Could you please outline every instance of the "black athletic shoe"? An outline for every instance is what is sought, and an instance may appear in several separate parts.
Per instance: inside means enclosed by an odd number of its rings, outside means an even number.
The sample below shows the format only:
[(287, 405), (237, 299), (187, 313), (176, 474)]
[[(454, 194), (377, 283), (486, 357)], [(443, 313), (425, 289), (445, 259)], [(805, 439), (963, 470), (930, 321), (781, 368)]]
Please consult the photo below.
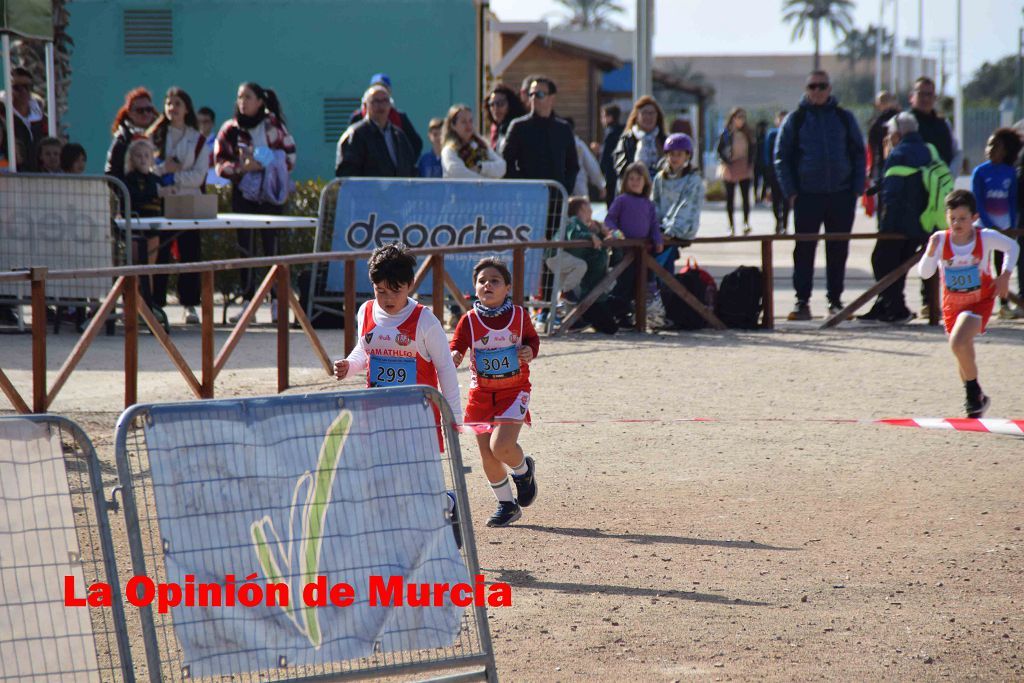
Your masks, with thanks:
[(503, 501), (499, 503), (494, 514), (487, 520), (487, 527), (504, 527), (520, 519), (522, 515), (521, 506), (514, 502), (507, 502)]
[(454, 493), (448, 490), (447, 494), (451, 501), (451, 515), (452, 531), (457, 548), (461, 550), (463, 543), (462, 538), (456, 498)]
[(869, 311), (861, 315), (857, 316), (857, 320), (866, 323), (873, 323), (880, 322), (886, 311), (883, 305), (877, 300)]
[(519, 506), (524, 508), (530, 506), (536, 497), (537, 493), (537, 484), (535, 478), (535, 465), (532, 456), (524, 456), (528, 470), (526, 474), (519, 476), (513, 474), (512, 478), (517, 490), (517, 501)]
[(916, 317), (909, 309), (904, 306), (903, 308), (891, 311), (883, 315), (878, 319), (882, 322), (897, 325), (903, 325), (908, 323)]
[(965, 402), (965, 410), (967, 418), (981, 418), (984, 414), (990, 405), (990, 398), (983, 393), (973, 401), (969, 399)]

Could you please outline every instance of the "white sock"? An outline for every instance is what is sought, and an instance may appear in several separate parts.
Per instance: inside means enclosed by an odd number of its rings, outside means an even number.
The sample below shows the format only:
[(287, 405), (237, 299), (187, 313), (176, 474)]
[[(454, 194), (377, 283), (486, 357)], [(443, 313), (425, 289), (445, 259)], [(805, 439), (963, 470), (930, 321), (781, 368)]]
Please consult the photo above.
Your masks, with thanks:
[(490, 484), (493, 492), (499, 502), (514, 502), (515, 499), (509, 477), (506, 476), (502, 481)]
[(528, 473), (529, 469), (526, 460), (525, 453), (523, 459), (519, 465), (511, 468), (513, 475), (518, 476), (522, 476)]

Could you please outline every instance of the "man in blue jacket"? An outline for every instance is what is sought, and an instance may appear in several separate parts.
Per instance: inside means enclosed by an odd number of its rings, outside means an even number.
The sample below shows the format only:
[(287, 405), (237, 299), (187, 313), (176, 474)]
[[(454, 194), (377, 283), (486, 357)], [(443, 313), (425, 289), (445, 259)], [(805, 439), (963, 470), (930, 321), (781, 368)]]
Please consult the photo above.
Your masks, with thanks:
[[(866, 162), (863, 138), (856, 120), (850, 112), (840, 107), (833, 96), (827, 71), (816, 70), (808, 77), (805, 94), (796, 110), (784, 120), (776, 145), (774, 165), (780, 186), (794, 210), (795, 234), (817, 234), (824, 223), (825, 233), (848, 233), (852, 231), (857, 197), (864, 191)], [(813, 285), (814, 263), (817, 241), (796, 241), (794, 248), (794, 267), (793, 280), (797, 304), (787, 318), (791, 320), (809, 320), (811, 316), (809, 302)], [(847, 241), (829, 241), (825, 243), (827, 292), (830, 315), (843, 309), (841, 301), (849, 245)]]
[[(919, 173), (909, 173), (911, 169), (920, 169), (930, 164), (932, 155), (919, 131), (919, 124), (914, 114), (905, 112), (895, 115), (888, 123), (889, 139), (892, 150), (884, 162), (884, 168), (881, 173), (881, 208), (879, 232), (904, 235), (910, 239), (902, 241), (877, 240), (872, 256), (872, 269), (877, 282), (912, 256), (927, 238), (921, 227), (920, 217), (928, 201), (928, 195)], [(910, 321), (914, 316), (906, 305), (904, 296), (905, 274), (883, 291), (870, 311), (858, 318), (863, 321), (872, 321), (902, 324)], [(888, 172), (897, 167), (904, 167), (908, 173)]]

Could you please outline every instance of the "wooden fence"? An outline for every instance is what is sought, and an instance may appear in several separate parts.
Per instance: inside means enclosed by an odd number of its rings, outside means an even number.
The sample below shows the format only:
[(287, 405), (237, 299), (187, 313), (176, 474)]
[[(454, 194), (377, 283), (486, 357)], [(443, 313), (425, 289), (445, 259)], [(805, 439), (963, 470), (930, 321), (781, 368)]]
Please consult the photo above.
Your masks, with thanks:
[[(333, 261), (344, 262), (344, 347), (347, 354), (356, 344), (356, 263), (369, 257), (370, 252), (329, 252), (322, 253), (147, 266), (130, 266), (65, 271), (40, 268), (0, 273), (0, 283), (29, 282), (31, 290), (32, 377), (31, 406), (0, 367), (0, 389), (19, 413), (46, 413), (117, 305), (122, 302), (124, 334), (124, 406), (137, 403), (138, 373), (138, 321), (141, 316), (196, 398), (213, 398), (215, 381), (239, 343), (267, 294), (274, 288), (284, 313), (290, 308), (328, 376), (334, 365), (291, 287), (291, 267)], [(198, 378), (139, 293), (139, 278), (157, 274), (178, 274), (190, 272), (201, 273), (201, 364)], [(46, 285), (47, 281), (109, 277), (113, 284), (57, 374), (52, 386), (47, 387), (47, 358)], [(646, 302), (648, 274), (656, 276), (700, 314), (715, 329), (726, 328), (713, 312), (703, 305), (648, 253), (646, 240), (609, 240), (607, 245), (624, 250), (624, 257), (563, 322), (557, 333), (565, 331), (630, 265), (635, 263), (636, 330), (646, 331)], [(218, 352), (214, 348), (214, 273), (226, 270), (269, 267), (256, 293)], [(668, 241), (666, 245), (760, 242), (763, 285), (762, 329), (773, 329), (773, 246), (775, 242), (805, 240), (901, 240), (901, 236), (871, 233), (838, 235), (776, 235), (695, 239), (691, 242)], [(445, 255), (480, 251), (480, 245), (411, 249), (410, 254), (427, 257), (415, 275), (416, 286), (433, 269), (432, 308), (438, 318), (443, 320), (446, 290), (464, 311), (469, 309), (460, 287), (445, 270)], [(521, 305), (525, 302), (524, 266), (526, 250), (591, 246), (589, 241), (519, 243), (502, 251), (512, 251), (513, 301)], [(825, 320), (821, 328), (837, 325), (908, 270), (922, 257), (923, 249), (839, 313)], [(277, 391), (289, 388), (289, 316), (282, 313), (276, 323), (277, 353)], [(931, 324), (937, 324), (939, 312), (936, 286), (932, 288)]]

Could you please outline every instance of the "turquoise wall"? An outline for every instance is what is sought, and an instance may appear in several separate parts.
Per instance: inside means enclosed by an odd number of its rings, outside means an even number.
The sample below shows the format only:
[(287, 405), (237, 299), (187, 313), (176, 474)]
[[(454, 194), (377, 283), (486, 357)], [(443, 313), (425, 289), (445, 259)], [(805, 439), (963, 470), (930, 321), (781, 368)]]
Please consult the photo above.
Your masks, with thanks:
[[(86, 146), (89, 172), (101, 173), (111, 138), (111, 122), (127, 91), (142, 84), (152, 91), (159, 109), (167, 87), (179, 85), (191, 95), (196, 107), (209, 106), (217, 113), (218, 125), (231, 114), (238, 83), (251, 80), (278, 91), (290, 131), (296, 139), (298, 157), (295, 178), (333, 177), (335, 144), (324, 140), (323, 101), (325, 97), (361, 97), (371, 75), (382, 71), (391, 75), (397, 107), (407, 113), (426, 144), (427, 119), (443, 116), (452, 102), (474, 103), (475, 11), (473, 0), (350, 0), (270, 2), (266, 0), (178, 0), (171, 2), (122, 2), (118, 0), (76, 0), (68, 5), (74, 46), (67, 126), (70, 139)], [(169, 8), (173, 11), (174, 56), (126, 56), (123, 51), (123, 13), (123, 9)]]

